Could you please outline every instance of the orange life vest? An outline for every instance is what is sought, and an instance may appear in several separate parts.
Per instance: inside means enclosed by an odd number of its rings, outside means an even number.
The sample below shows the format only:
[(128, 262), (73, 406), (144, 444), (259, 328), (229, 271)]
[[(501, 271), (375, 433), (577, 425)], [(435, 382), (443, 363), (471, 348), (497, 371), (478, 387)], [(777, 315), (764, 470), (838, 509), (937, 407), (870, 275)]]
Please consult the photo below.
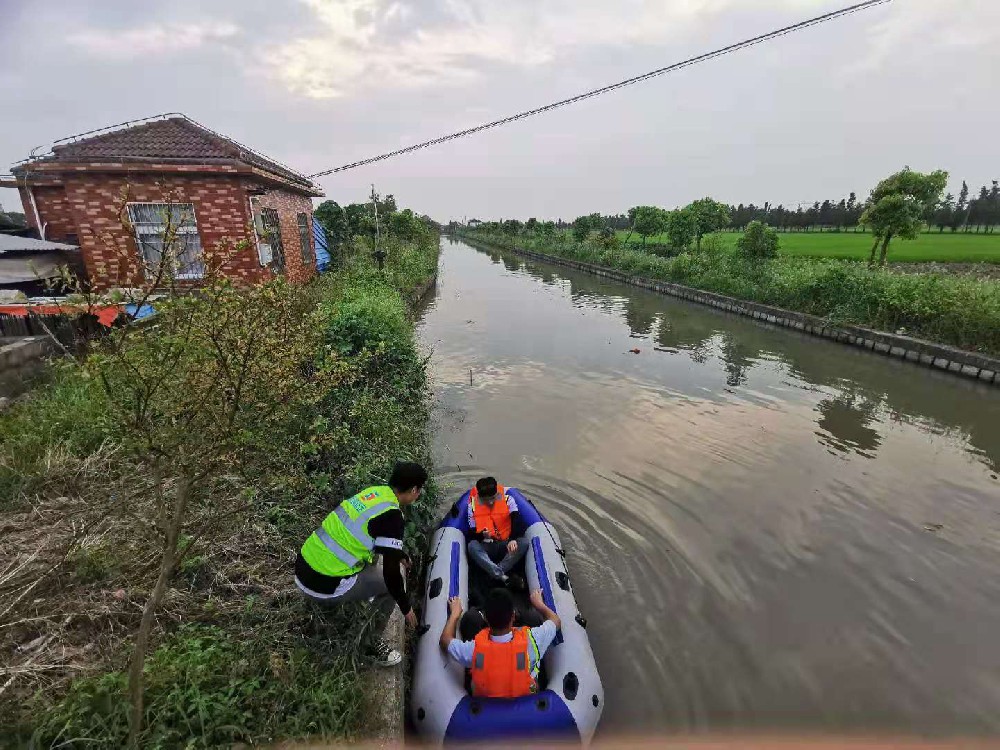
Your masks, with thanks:
[(505, 488), (501, 485), (497, 485), (497, 499), (491, 507), (485, 503), (479, 501), (479, 492), (474, 486), (470, 491), (469, 501), (472, 505), (473, 515), (476, 526), (476, 532), (489, 531), (494, 540), (506, 541), (510, 539), (512, 529), (510, 514), (506, 503)]
[(509, 642), (499, 643), (491, 640), (489, 627), (480, 631), (475, 638), (471, 672), (473, 695), (494, 698), (514, 698), (536, 693), (539, 687), (531, 672), (530, 649), (534, 649), (537, 663), (537, 646), (527, 627), (513, 628), (513, 637)]

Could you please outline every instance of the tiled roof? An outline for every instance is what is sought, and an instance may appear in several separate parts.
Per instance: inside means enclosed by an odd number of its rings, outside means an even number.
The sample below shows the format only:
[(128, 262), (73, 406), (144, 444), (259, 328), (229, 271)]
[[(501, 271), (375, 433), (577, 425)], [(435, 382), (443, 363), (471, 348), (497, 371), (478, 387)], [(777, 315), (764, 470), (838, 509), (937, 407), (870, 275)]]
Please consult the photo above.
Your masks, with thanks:
[(158, 159), (205, 163), (223, 160), (238, 160), (307, 188), (315, 187), (308, 178), (261, 155), (236, 142), (215, 133), (184, 117), (171, 117), (140, 124), (53, 147), (51, 154), (35, 161), (54, 162), (146, 161)]

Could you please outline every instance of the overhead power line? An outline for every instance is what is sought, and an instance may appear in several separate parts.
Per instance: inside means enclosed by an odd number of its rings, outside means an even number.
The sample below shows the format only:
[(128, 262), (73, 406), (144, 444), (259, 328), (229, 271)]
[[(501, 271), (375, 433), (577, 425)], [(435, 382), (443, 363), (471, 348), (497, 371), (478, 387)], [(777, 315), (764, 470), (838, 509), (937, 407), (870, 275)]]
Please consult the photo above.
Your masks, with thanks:
[(750, 47), (807, 28), (831, 21), (876, 6), (892, 2), (892, 0), (868, 0), (831, 12), (688, 59), (656, 70), (562, 100), (500, 119), (379, 155), (309, 175), (311, 179), (353, 169), (487, 130), (613, 91)]

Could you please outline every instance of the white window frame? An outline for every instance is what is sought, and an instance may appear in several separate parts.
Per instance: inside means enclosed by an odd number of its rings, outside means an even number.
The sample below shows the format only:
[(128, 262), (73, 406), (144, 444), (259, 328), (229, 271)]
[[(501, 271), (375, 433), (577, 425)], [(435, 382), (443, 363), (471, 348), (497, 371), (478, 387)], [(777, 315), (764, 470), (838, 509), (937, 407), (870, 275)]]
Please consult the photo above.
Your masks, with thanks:
[(195, 280), (203, 278), (205, 273), (204, 253), (198, 228), (194, 203), (189, 202), (128, 202), (127, 207), (130, 222), (139, 253), (139, 258), (146, 273), (154, 276), (158, 273), (157, 260), (150, 257), (144, 237), (164, 236), (167, 225), (166, 218), (158, 224), (138, 217), (138, 208), (143, 207), (158, 207), (165, 208), (180, 207), (190, 218), (190, 222), (184, 221), (174, 228), (175, 234), (185, 242), (185, 253), (191, 250), (196, 256), (187, 261), (184, 270), (180, 270), (172, 277), (181, 280)]

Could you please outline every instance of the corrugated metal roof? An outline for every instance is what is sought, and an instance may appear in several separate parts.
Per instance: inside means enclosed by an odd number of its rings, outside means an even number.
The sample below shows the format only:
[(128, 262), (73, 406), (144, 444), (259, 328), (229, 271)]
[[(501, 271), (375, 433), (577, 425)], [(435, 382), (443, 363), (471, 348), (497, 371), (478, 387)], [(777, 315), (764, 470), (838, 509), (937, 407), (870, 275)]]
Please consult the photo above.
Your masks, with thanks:
[(65, 251), (77, 251), (78, 247), (74, 245), (47, 241), (5, 234), (0, 233), (0, 254), (11, 252), (23, 253), (28, 252)]

